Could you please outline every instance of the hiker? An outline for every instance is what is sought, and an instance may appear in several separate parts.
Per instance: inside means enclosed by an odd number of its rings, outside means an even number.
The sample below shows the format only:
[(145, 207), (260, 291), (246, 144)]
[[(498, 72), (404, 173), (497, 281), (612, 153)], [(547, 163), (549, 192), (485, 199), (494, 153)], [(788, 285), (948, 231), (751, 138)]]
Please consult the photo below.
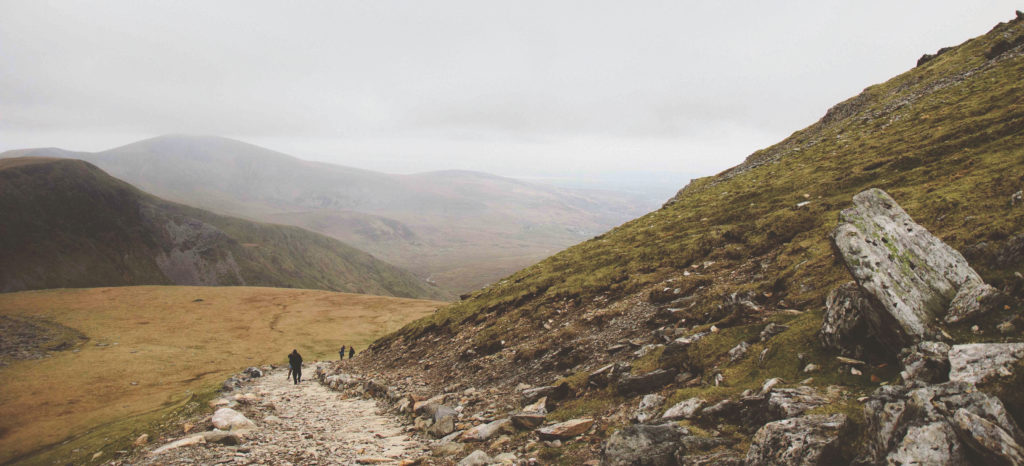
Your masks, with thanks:
[(345, 350), (346, 346), (344, 345), (342, 345), (339, 352), (340, 360), (343, 360), (345, 356)]
[(302, 358), (295, 348), (288, 356), (290, 368), (290, 373), (294, 381), (294, 384), (298, 384), (301, 379), (301, 372)]
[(355, 353), (354, 346), (351, 346), (349, 350), (349, 358), (351, 359), (354, 357)]

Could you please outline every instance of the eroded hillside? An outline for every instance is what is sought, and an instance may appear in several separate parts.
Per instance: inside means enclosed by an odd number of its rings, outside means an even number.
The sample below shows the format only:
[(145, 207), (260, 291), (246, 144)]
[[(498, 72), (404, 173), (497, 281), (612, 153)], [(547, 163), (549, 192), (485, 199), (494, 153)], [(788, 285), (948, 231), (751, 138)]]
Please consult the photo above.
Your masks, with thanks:
[[(665, 407), (698, 395), (709, 405), (760, 390), (767, 379), (781, 377), (781, 386), (809, 386), (829, 400), (814, 413), (846, 413), (858, 433), (865, 423), (859, 398), (899, 380), (896, 353), (877, 350), (857, 371), (836, 358), (840, 353), (822, 348), (817, 335), (827, 294), (852, 278), (829, 238), (842, 209), (849, 208), (854, 195), (870, 188), (884, 189), (921, 225), (963, 254), (984, 280), (1012, 298), (997, 316), (977, 322), (944, 326), (950, 344), (984, 341), (1021, 341), (1020, 300), (1024, 294), (1024, 201), (1024, 20), (997, 25), (990, 33), (922, 59), (917, 67), (833, 107), (818, 122), (775, 145), (750, 155), (744, 163), (719, 175), (692, 181), (661, 209), (531, 266), (373, 344), (372, 350), (343, 368), (391, 383), (419, 396), (462, 392), (466, 387), (489, 392), (468, 411), (492, 419), (522, 408), (521, 387), (566, 384), (570, 391), (547, 418), (551, 422), (593, 416), (598, 426), (580, 442), (532, 444), (534, 455), (571, 462), (600, 456), (601, 440), (629, 423), (644, 393), (666, 397)], [(703, 426), (685, 423), (692, 431), (716, 440), (694, 448), (694, 453), (743, 455), (754, 432), (732, 420)], [(636, 377), (664, 370), (673, 374), (649, 391), (626, 391), (600, 381), (618, 369)], [(684, 355), (672, 355), (670, 342), (699, 335)], [(532, 438), (520, 432), (510, 444), (521, 446)]]
[(205, 285), (254, 285), (320, 289), (405, 297), (441, 297), (442, 293), (417, 277), (336, 240), (294, 227), (257, 223), (219, 215), (156, 198), (110, 176), (89, 163), (75, 160), (26, 157), (0, 160), (0, 262), (0, 291), (52, 288), (155, 284)]

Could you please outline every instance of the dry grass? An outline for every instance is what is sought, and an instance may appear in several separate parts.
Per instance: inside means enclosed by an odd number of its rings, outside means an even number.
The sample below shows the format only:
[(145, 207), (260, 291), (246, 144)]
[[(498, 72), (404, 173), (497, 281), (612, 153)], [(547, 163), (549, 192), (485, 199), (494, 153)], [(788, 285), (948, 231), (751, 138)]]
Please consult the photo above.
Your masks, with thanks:
[(19, 361), (0, 369), (0, 464), (115, 420), (153, 411), (186, 398), (190, 392), (210, 390), (231, 374), (252, 365), (281, 364), (294, 347), (309, 361), (320, 358), (335, 358), (340, 344), (365, 348), (372, 340), (436, 309), (441, 302), (318, 291), (245, 287), (144, 287), (49, 290), (0, 294), (0, 314), (46, 318), (83, 332), (90, 340), (76, 353), (64, 351), (42, 360)]

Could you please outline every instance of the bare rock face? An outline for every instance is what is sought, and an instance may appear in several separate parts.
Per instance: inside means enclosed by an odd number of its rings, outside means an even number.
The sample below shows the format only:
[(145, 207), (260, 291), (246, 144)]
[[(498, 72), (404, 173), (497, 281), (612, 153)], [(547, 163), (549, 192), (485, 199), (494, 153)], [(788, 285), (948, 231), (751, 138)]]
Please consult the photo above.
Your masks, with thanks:
[[(969, 265), (962, 255), (913, 221), (907, 213), (885, 192), (878, 189), (870, 189), (853, 196), (853, 207), (843, 210), (840, 215), (840, 223), (833, 233), (834, 245), (861, 289), (869, 295), (873, 306), (862, 310), (872, 329), (876, 331), (881, 342), (894, 350), (924, 340), (931, 339), (937, 334), (932, 322), (946, 318), (951, 301), (962, 291), (968, 293), (978, 289), (987, 292), (983, 280)], [(976, 309), (967, 313), (980, 313), (983, 309)]]
[(839, 435), (847, 423), (846, 415), (838, 414), (828, 415), (809, 415), (772, 422), (764, 425), (754, 436), (746, 457), (745, 465), (752, 466), (788, 464), (786, 465), (824, 465), (839, 464)]
[(658, 369), (646, 374), (634, 376), (626, 376), (619, 380), (616, 386), (617, 393), (624, 396), (642, 393), (649, 393), (658, 389), (674, 380), (676, 372), (673, 370)]
[(956, 381), (980, 384), (998, 377), (1007, 377), (1011, 375), (1010, 368), (1016, 362), (1024, 357), (1024, 343), (979, 343), (975, 344), (954, 345), (949, 352), (950, 373), (948, 378), (952, 381)]
[[(834, 289), (827, 297), (825, 313), (821, 329), (818, 333), (819, 340), (824, 348), (831, 349), (850, 357), (859, 358), (864, 356), (865, 348), (875, 338), (871, 338), (872, 332), (864, 314), (877, 315), (877, 311), (871, 312), (872, 305), (868, 297), (857, 285), (853, 280)], [(866, 313), (861, 309), (869, 309)]]
[(689, 433), (686, 429), (670, 423), (661, 425), (637, 425), (629, 426), (612, 434), (604, 446), (602, 464), (612, 466), (641, 465), (665, 466), (678, 464), (675, 457), (684, 449), (681, 439)]
[(987, 464), (1014, 465), (1024, 464), (1024, 448), (1018, 442), (1016, 438), (1004, 429), (990, 421), (964, 409), (958, 409), (952, 419), (952, 426), (968, 444), (985, 459)]
[(658, 412), (665, 402), (666, 398), (657, 394), (648, 394), (642, 398), (637, 410), (634, 415), (634, 419), (638, 422), (643, 423), (655, 418)]
[(925, 341), (904, 349), (899, 354), (900, 363), (903, 369), (900, 374), (905, 383), (918, 386), (945, 382), (949, 380), (950, 366), (948, 355), (951, 346), (941, 342)]
[[(997, 427), (1016, 443), (1020, 444), (1021, 432), (999, 399), (979, 391), (972, 384), (960, 382), (949, 382), (913, 389), (897, 386), (885, 386), (878, 389), (864, 405), (866, 422), (866, 452), (859, 462), (870, 464), (929, 464), (962, 465), (975, 464), (978, 456), (994, 455), (992, 448), (983, 446), (1003, 443), (1001, 432), (994, 429), (955, 427), (966, 420), (977, 423), (977, 419), (983, 419)], [(964, 442), (961, 438), (974, 438)]]

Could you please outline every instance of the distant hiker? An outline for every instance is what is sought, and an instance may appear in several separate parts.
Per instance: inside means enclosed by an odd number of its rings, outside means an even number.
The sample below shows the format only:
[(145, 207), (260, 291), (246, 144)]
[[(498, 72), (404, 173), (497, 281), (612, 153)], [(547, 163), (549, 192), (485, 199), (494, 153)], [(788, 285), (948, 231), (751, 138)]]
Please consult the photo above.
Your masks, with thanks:
[(301, 379), (301, 372), (302, 358), (298, 351), (294, 349), (288, 356), (290, 368), (290, 373), (294, 381), (294, 384), (298, 384)]
[(343, 360), (345, 356), (345, 352), (346, 346), (344, 345), (342, 345), (339, 352), (340, 359)]
[(355, 353), (354, 346), (351, 346), (349, 350), (349, 358), (351, 359), (354, 357)]

